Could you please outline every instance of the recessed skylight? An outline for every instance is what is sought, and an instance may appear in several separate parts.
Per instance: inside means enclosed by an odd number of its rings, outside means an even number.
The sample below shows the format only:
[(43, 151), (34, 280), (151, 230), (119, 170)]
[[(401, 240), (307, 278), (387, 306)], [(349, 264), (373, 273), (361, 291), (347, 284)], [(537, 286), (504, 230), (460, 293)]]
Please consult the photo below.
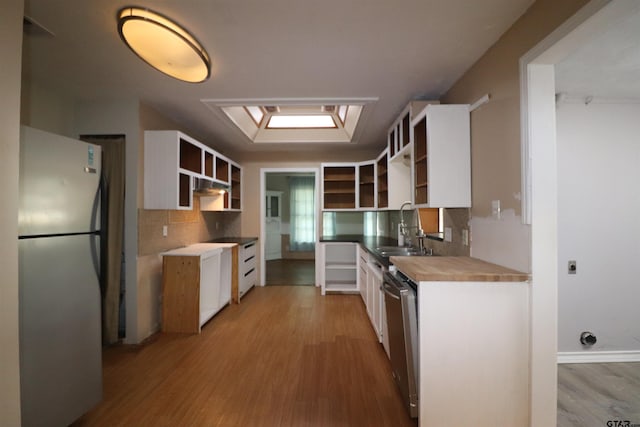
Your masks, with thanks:
[(346, 120), (347, 110), (348, 112), (348, 106), (346, 105), (340, 105), (338, 109), (338, 116), (341, 122), (344, 124)]
[(285, 99), (281, 100), (269, 99), (237, 100), (201, 100), (215, 112), (222, 111), (253, 143), (347, 143), (354, 142), (355, 130), (364, 108), (367, 104), (377, 101), (377, 98), (361, 98), (357, 99)]
[(296, 129), (331, 128), (337, 128), (336, 124), (331, 114), (324, 115), (271, 115), (271, 116), (266, 126), (267, 129)]
[(245, 106), (245, 108), (250, 115), (253, 119), (257, 126), (260, 126), (264, 117), (264, 112), (261, 107), (257, 106)]

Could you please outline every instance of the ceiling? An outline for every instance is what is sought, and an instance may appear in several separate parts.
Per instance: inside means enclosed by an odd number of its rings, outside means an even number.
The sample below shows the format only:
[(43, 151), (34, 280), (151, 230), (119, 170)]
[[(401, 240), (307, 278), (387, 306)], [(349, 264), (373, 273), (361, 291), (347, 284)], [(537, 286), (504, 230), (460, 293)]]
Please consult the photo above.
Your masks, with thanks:
[(592, 97), (640, 100), (640, 6), (638, 6), (635, 13), (629, 13), (605, 31), (595, 34), (579, 48), (556, 66), (556, 91), (572, 97)]
[(205, 46), (212, 60), (212, 76), (208, 81), (198, 84), (180, 82), (154, 70), (132, 53), (121, 41), (117, 32), (116, 12), (122, 7), (133, 5), (122, 0), (25, 0), (25, 14), (56, 35), (25, 35), (23, 72), (32, 83), (79, 100), (139, 99), (185, 127), (192, 136), (222, 151), (256, 156), (265, 151), (315, 150), (319, 146), (296, 144), (254, 144), (222, 114), (217, 114), (200, 101), (230, 99), (373, 98), (356, 130), (353, 144), (340, 144), (340, 150), (383, 150), (388, 127), (411, 99), (438, 99), (532, 4), (534, 0), (336, 0), (314, 1), (286, 0), (150, 0), (133, 3), (166, 15), (185, 27)]

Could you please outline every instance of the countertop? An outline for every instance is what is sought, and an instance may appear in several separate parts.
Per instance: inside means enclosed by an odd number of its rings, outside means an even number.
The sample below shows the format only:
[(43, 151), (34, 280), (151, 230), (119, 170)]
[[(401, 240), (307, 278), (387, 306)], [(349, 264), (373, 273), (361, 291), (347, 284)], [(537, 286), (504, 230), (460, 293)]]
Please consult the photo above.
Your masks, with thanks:
[(184, 247), (175, 249), (161, 253), (162, 256), (195, 256), (212, 255), (216, 253), (221, 251), (226, 248), (230, 248), (237, 245), (235, 243), (197, 243), (199, 244), (194, 244)]
[(256, 237), (226, 237), (224, 238), (218, 238), (208, 241), (208, 243), (235, 243), (239, 245), (243, 245), (254, 241), (257, 241), (259, 239)]
[(468, 257), (435, 256), (429, 257), (394, 257), (390, 258), (391, 262), (401, 271), (411, 279), (417, 282), (428, 281), (458, 281), (481, 282), (522, 282), (529, 280), (529, 275), (521, 272), (474, 258)]
[(398, 242), (396, 239), (388, 237), (369, 236), (357, 235), (337, 235), (335, 236), (322, 236), (320, 242), (326, 243), (329, 242), (351, 242), (360, 244), (372, 255), (376, 258), (379, 263), (386, 267), (389, 265), (389, 258), (380, 256), (376, 248), (382, 246), (396, 246)]

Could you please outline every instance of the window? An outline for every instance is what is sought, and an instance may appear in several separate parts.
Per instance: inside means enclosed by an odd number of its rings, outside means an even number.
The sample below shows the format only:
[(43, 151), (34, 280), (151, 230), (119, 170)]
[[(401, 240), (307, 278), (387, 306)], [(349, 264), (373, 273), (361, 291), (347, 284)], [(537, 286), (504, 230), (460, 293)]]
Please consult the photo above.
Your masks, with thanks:
[(264, 117), (264, 112), (261, 107), (257, 106), (245, 106), (246, 111), (248, 112), (257, 126), (260, 126)]
[(315, 178), (312, 176), (293, 176), (289, 178), (290, 196), (290, 251), (310, 251), (314, 250), (315, 244)]
[(421, 208), (417, 210), (419, 211), (420, 221), (423, 231), (428, 234), (431, 233), (439, 233), (443, 232), (443, 208)]
[(336, 212), (323, 212), (323, 227), (322, 232), (323, 236), (336, 236)]
[(319, 128), (333, 128), (337, 127), (332, 115), (272, 115), (270, 118), (266, 128), (269, 129), (279, 128), (284, 129), (302, 128), (306, 129)]

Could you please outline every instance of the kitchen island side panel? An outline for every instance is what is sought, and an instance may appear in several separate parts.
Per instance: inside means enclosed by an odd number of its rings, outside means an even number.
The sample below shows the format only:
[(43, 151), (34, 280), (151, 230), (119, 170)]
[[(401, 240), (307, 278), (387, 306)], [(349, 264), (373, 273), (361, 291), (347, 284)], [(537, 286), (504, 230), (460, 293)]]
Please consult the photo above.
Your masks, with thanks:
[(162, 315), (162, 332), (193, 333), (199, 333), (200, 329), (199, 309), (200, 305), (200, 256), (164, 256), (163, 261), (163, 273), (162, 284), (163, 288)]
[(444, 282), (420, 282), (418, 286), (419, 302), (419, 376), (420, 426), (494, 427), (499, 426), (528, 426), (529, 413), (529, 282)]

